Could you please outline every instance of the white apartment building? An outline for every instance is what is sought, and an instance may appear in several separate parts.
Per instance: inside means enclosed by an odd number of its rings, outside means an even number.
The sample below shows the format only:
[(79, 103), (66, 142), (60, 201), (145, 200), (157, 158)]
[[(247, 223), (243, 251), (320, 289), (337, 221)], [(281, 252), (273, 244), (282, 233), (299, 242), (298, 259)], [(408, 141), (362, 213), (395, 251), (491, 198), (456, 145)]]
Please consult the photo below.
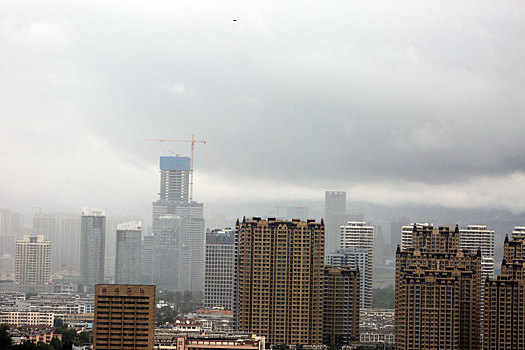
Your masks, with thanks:
[(412, 235), (414, 224), (417, 228), (421, 228), (427, 226), (433, 226), (433, 223), (430, 224), (426, 223), (412, 223), (409, 225), (402, 226), (401, 233), (401, 251), (403, 251), (411, 247), (412, 245)]
[(45, 241), (43, 235), (31, 236), (25, 234), (22, 240), (17, 240), (16, 247), (15, 270), (15, 282), (19, 284), (48, 284), (50, 281), (50, 269), (51, 271), (50, 257), (51, 241)]
[(494, 230), (489, 229), (484, 225), (469, 225), (466, 227), (459, 228), (460, 235), (459, 244), (460, 249), (468, 250), (474, 252), (480, 249), (482, 257), (482, 266), (481, 270), (482, 284), (483, 285), (486, 278), (494, 278)]
[(0, 324), (5, 324), (19, 326), (53, 326), (55, 316), (53, 313), (33, 312), (24, 311), (16, 312), (0, 312)]
[(515, 226), (512, 232), (512, 238), (525, 238), (525, 226)]
[(374, 237), (374, 226), (366, 226), (366, 222), (356, 221), (348, 221), (347, 224), (340, 227), (340, 248), (342, 249), (354, 247), (364, 249), (368, 252), (367, 257), (364, 285), (364, 303), (362, 303), (363, 307), (368, 308), (372, 306), (372, 283), (373, 261)]

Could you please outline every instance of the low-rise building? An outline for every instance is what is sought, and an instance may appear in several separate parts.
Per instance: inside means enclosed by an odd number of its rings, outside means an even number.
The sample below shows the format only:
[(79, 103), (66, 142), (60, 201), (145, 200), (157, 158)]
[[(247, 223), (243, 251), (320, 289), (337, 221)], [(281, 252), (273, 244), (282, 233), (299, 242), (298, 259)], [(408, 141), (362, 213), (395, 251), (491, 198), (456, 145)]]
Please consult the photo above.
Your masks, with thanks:
[(201, 350), (205, 349), (222, 350), (265, 350), (265, 338), (253, 335), (239, 334), (231, 334), (227, 335), (223, 334), (196, 335), (182, 334), (175, 336), (167, 334), (162, 331), (158, 332), (156, 329), (154, 350)]
[(376, 308), (372, 309), (361, 309), (360, 314), (360, 343), (367, 343), (365, 344), (377, 343), (394, 344), (394, 333), (395, 311), (394, 309), (389, 309)]
[(17, 327), (24, 326), (47, 326), (52, 327), (54, 324), (55, 314), (43, 312), (21, 311), (20, 312), (16, 311), (10, 312), (0, 311), (0, 324), (6, 324)]
[(42, 327), (36, 327), (10, 328), (8, 332), (11, 338), (15, 344), (20, 344), (24, 343), (29, 342), (36, 344), (40, 342), (44, 343), (49, 344), (53, 338), (62, 339), (62, 334), (58, 334), (54, 333), (54, 328)]
[(222, 333), (230, 333), (234, 332), (235, 328), (234, 329), (233, 311), (229, 310), (214, 310), (197, 310), (196, 312), (187, 314), (187, 317), (195, 320), (202, 325), (202, 329), (207, 332)]

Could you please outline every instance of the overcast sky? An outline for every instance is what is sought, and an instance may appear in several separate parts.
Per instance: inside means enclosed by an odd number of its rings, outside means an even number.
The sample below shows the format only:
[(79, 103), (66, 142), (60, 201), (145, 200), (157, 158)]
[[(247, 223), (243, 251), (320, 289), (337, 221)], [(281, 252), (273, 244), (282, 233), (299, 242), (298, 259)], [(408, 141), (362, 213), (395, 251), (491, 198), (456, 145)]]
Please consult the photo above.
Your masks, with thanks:
[[(521, 1), (215, 1), (1, 1), (0, 6), (0, 207), (27, 210), (37, 205), (48, 211), (79, 209), (84, 205), (96, 205), (120, 213), (142, 213), (149, 210), (158, 190), (158, 156), (169, 152), (166, 146), (142, 141), (147, 137), (189, 138), (192, 133), (209, 143), (196, 145), (195, 199), (226, 211), (230, 202), (323, 200), (325, 190), (346, 190), (348, 199), (385, 205), (426, 204), (457, 208), (494, 208), (525, 212), (525, 4)], [(174, 153), (189, 154), (189, 144), (168, 144)]]

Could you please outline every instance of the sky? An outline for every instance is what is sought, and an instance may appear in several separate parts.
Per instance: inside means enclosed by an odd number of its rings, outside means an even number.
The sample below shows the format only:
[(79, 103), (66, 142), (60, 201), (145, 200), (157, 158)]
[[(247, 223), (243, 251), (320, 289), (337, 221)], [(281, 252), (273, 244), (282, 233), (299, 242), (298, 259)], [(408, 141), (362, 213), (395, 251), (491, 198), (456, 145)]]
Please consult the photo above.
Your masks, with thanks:
[(0, 0), (0, 199), (0, 207), (20, 210), (75, 211), (85, 205), (102, 207), (114, 213), (149, 214), (159, 188), (158, 156), (174, 154), (189, 155), (189, 144), (144, 142), (144, 138), (200, 139), (208, 143), (195, 145), (195, 197), (218, 214), (241, 217), (244, 213), (228, 211), (245, 203), (266, 202), (323, 201), (325, 190), (347, 190), (347, 199), (385, 206), (430, 205), (453, 209), (494, 209), (525, 213), (525, 40), (525, 4), (520, 1), (247, 1), (46, 1)]

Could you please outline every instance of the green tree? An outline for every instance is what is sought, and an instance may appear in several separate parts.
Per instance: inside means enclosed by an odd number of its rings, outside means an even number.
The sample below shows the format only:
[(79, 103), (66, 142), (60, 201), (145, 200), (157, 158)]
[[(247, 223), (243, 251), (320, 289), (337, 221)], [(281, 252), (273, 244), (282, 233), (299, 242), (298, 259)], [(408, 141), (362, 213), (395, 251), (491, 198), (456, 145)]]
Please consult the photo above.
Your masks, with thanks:
[(0, 349), (10, 349), (12, 344), (12, 340), (9, 333), (8, 334), (9, 327), (6, 325), (0, 325)]
[(88, 344), (92, 344), (92, 333), (90, 332), (82, 331), (78, 336), (79, 345)]
[(182, 304), (183, 300), (183, 296), (181, 292), (180, 291), (176, 291), (174, 295), (174, 302), (178, 304)]
[(54, 350), (63, 350), (63, 345), (61, 340), (56, 337), (55, 337), (51, 340), (50, 345)]
[(75, 329), (68, 329), (64, 327), (60, 327), (55, 329), (55, 333), (58, 334), (62, 334), (62, 343), (64, 346), (67, 342), (69, 344), (73, 342), (78, 337), (77, 332)]
[(165, 306), (161, 308), (156, 310), (156, 324), (159, 325), (165, 324), (167, 322), (173, 322), (175, 317), (177, 317), (178, 314), (176, 310), (171, 308), (170, 306)]

